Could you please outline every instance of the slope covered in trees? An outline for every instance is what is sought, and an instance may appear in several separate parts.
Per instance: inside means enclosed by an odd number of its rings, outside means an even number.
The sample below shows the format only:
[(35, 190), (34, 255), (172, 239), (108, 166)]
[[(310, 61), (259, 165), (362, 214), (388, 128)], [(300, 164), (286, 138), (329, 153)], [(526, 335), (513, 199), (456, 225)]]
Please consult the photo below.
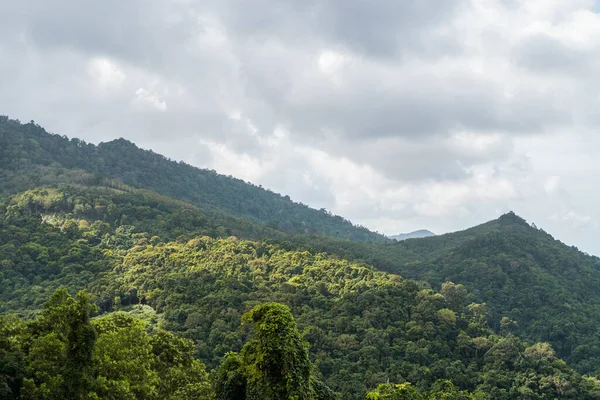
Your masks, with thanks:
[(57, 135), (50, 134), (34, 123), (23, 124), (0, 116), (0, 194), (12, 194), (48, 184), (72, 183), (97, 184), (105, 181), (107, 185), (125, 188), (129, 186), (148, 190), (190, 203), (207, 210), (220, 210), (232, 215), (260, 222), (278, 230), (293, 234), (314, 234), (370, 242), (386, 242), (386, 238), (363, 227), (356, 226), (339, 216), (335, 216), (324, 210), (316, 210), (290, 200), (289, 196), (283, 196), (237, 179), (218, 174), (214, 171), (195, 168), (182, 162), (175, 162), (151, 151), (146, 151), (123, 139), (95, 145)]
[[(254, 341), (264, 321), (243, 314), (274, 302), (282, 306), (267, 307), (284, 326), (295, 349), (296, 382), (309, 398), (328, 398), (331, 389), (341, 399), (358, 399), (369, 393), (370, 399), (413, 398), (574, 399), (600, 398), (597, 377), (600, 372), (600, 260), (568, 247), (511, 213), (465, 231), (423, 239), (377, 243), (381, 238), (342, 219), (313, 210), (243, 182), (172, 162), (122, 140), (95, 146), (49, 134), (34, 124), (23, 124), (0, 118), (0, 193), (8, 196), (0, 200), (0, 313), (11, 314), (0, 321), (0, 392), (18, 386), (26, 398), (39, 398), (50, 384), (62, 399), (74, 390), (88, 390), (101, 398), (153, 398), (162, 379), (177, 379), (178, 367), (160, 367), (149, 357), (144, 377), (132, 376), (122, 380), (94, 357), (96, 347), (115, 339), (127, 346), (102, 355), (127, 369), (126, 357), (135, 357), (140, 342), (148, 355), (154, 335), (172, 333), (163, 350), (155, 350), (164, 357), (176, 346), (186, 361), (194, 357), (215, 373), (207, 379), (202, 364), (186, 364), (210, 393), (225, 379), (252, 399), (260, 384), (257, 377), (267, 371), (255, 355), (276, 353)], [(69, 364), (69, 334), (65, 324), (34, 329), (48, 311), (41, 305), (63, 287), (72, 293), (87, 289), (100, 314), (90, 322), (95, 334), (91, 361), (86, 352), (85, 389), (68, 386), (75, 371)], [(60, 303), (61, 312), (70, 313), (72, 303), (63, 291)], [(42, 363), (33, 363), (41, 348), (55, 349)], [(308, 343), (309, 374), (302, 348)], [(149, 190), (166, 184), (162, 194)], [(300, 336), (294, 334), (292, 315)], [(107, 343), (103, 351), (114, 350)]]
[(518, 335), (529, 340), (550, 342), (561, 356), (582, 373), (600, 373), (600, 259), (581, 252), (556, 240), (552, 236), (528, 223), (513, 213), (508, 213), (495, 220), (463, 231), (422, 239), (412, 239), (389, 245), (373, 245), (361, 243), (349, 243), (322, 238), (318, 241), (300, 237), (287, 241), (284, 246), (289, 249), (309, 249), (337, 254), (348, 259), (362, 260), (382, 270), (399, 274), (407, 278), (424, 281), (438, 289), (444, 281), (461, 282), (470, 292), (473, 300), (487, 304), (491, 326), (498, 331), (502, 315), (518, 323)]
[(59, 290), (50, 298), (37, 318), (26, 322), (13, 318), (0, 318), (0, 399), (159, 399), (182, 400), (190, 399), (207, 400), (214, 399), (213, 389), (204, 365), (193, 357), (193, 345), (191, 341), (179, 338), (168, 332), (160, 330), (149, 333), (147, 323), (124, 312), (118, 312), (92, 319), (96, 308), (83, 291), (74, 298), (70, 297), (66, 290)]
[[(550, 345), (525, 343), (515, 335), (511, 323), (505, 323), (498, 335), (487, 326), (485, 305), (473, 303), (462, 286), (446, 283), (439, 293), (396, 275), (377, 271), (367, 265), (307, 251), (289, 251), (276, 244), (228, 238), (178, 236), (174, 242), (153, 238), (118, 220), (112, 223), (56, 216), (47, 224), (29, 207), (20, 206), (16, 195), (2, 213), (2, 297), (4, 310), (20, 310), (21, 315), (35, 317), (39, 313), (23, 312), (22, 307), (34, 309), (60, 287), (67, 286), (71, 292), (87, 288), (100, 313), (109, 314), (92, 320), (97, 337), (92, 354), (102, 350), (102, 357), (88, 359), (88, 389), (102, 398), (152, 398), (163, 379), (171, 379), (170, 368), (155, 367), (152, 344), (157, 330), (170, 332), (195, 344), (187, 349), (211, 370), (225, 368), (225, 377), (252, 394), (248, 381), (256, 377), (256, 354), (274, 354), (267, 339), (258, 348), (253, 339), (266, 325), (261, 312), (242, 315), (262, 304), (273, 302), (288, 305), (292, 314), (282, 313), (284, 322), (294, 315), (302, 340), (291, 331), (289, 343), (297, 343), (295, 362), (303, 362), (303, 340), (310, 344), (308, 356), (311, 362), (308, 391), (310, 396), (325, 395), (331, 390), (342, 399), (361, 399), (371, 389), (372, 395), (391, 396), (395, 389), (378, 386), (387, 382), (410, 382), (420, 397), (443, 390), (452, 393), (452, 387), (440, 388), (447, 379), (462, 391), (480, 392), (487, 398), (502, 399), (535, 398), (593, 399), (599, 384), (594, 378), (581, 376), (556, 357)], [(2, 372), (9, 387), (20, 379), (28, 398), (38, 398), (49, 384), (58, 394), (70, 389), (63, 380), (68, 376), (68, 333), (52, 333), (66, 325), (50, 326), (32, 336), (43, 342), (37, 347), (28, 347), (31, 327), (41, 320), (57, 321), (61, 319), (44, 317), (44, 311), (31, 322), (21, 323), (10, 318), (2, 320), (10, 340), (0, 350), (0, 357), (18, 361)], [(51, 304), (74, 304), (64, 294), (52, 297)], [(146, 366), (143, 377), (134, 372), (129, 359)], [(202, 366), (198, 363), (198, 385), (206, 387)], [(21, 368), (34, 360), (53, 360)], [(144, 316), (149, 323), (136, 322), (135, 315)], [(213, 377), (211, 384), (218, 388), (220, 380)], [(45, 354), (42, 349), (54, 349), (55, 353)], [(115, 368), (126, 371), (124, 375), (115, 372)], [(115, 363), (102, 365), (107, 358)], [(133, 214), (127, 221), (138, 221)], [(143, 336), (149, 328), (153, 335)], [(230, 352), (240, 352), (239, 359)], [(250, 323), (239, 327), (242, 320)]]

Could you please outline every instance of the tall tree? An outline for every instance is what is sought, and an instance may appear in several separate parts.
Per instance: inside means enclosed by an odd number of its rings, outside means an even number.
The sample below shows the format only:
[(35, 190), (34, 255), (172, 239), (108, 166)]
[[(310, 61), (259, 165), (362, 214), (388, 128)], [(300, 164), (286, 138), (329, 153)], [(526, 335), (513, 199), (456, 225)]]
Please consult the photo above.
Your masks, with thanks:
[(29, 351), (29, 361), (28, 376), (25, 380), (23, 397), (29, 399), (85, 399), (92, 388), (91, 368), (93, 351), (96, 340), (96, 332), (90, 321), (91, 314), (96, 311), (96, 306), (90, 302), (90, 297), (83, 291), (79, 292), (74, 299), (69, 294), (65, 288), (57, 291), (45, 305), (41, 316), (30, 324), (32, 339)]
[(294, 400), (333, 399), (333, 393), (312, 376), (312, 367), (308, 354), (308, 343), (304, 341), (297, 328), (296, 323), (288, 307), (277, 303), (266, 303), (255, 307), (242, 317), (243, 323), (253, 326), (253, 336), (244, 346), (240, 356), (229, 353), (217, 374), (217, 399), (228, 400), (244, 398), (250, 400)]

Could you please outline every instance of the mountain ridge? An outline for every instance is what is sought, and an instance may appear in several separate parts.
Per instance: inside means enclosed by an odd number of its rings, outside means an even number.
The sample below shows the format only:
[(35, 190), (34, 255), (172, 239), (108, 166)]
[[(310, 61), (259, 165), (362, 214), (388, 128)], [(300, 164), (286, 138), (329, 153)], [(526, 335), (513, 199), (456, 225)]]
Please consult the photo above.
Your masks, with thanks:
[[(579, 375), (558, 358), (547, 344), (521, 341), (511, 320), (504, 321), (500, 333), (492, 332), (486, 322), (486, 304), (472, 302), (473, 298), (462, 285), (445, 282), (439, 290), (432, 290), (420, 283), (330, 254), (301, 250), (289, 252), (276, 243), (240, 240), (236, 237), (208, 237), (219, 232), (170, 234), (166, 241), (132, 228), (146, 226), (154, 233), (160, 233), (146, 219), (160, 220), (169, 214), (148, 214), (152, 209), (163, 210), (164, 203), (151, 203), (134, 193), (101, 189), (73, 189), (66, 187), (55, 192), (45, 188), (32, 190), (12, 197), (6, 205), (0, 206), (0, 260), (1, 264), (0, 297), (7, 311), (19, 306), (32, 307), (29, 316), (39, 315), (35, 310), (57, 288), (67, 287), (72, 293), (85, 287), (103, 314), (99, 319), (126, 322), (125, 315), (142, 317), (179, 338), (193, 340), (193, 355), (214, 370), (223, 360), (223, 355), (239, 350), (249, 332), (239, 327), (242, 314), (259, 304), (273, 301), (288, 305), (298, 322), (299, 330), (311, 346), (310, 360), (314, 363), (317, 377), (338, 394), (338, 398), (358, 400), (368, 391), (387, 381), (410, 382), (422, 390), (432, 390), (440, 379), (450, 379), (463, 390), (477, 390), (488, 395), (484, 399), (516, 400), (519, 390), (561, 398), (590, 399), (597, 381)], [(39, 217), (47, 211), (64, 212), (64, 218), (44, 223)], [(22, 330), (8, 330), (9, 343), (20, 343)], [(3, 377), (4, 342), (0, 340), (0, 381)], [(0, 332), (5, 332), (4, 317), (0, 316)], [(555, 376), (561, 376), (560, 385), (550, 384)], [(40, 385), (45, 381), (39, 374), (34, 381)], [(50, 363), (31, 365), (43, 370)], [(135, 352), (135, 348), (122, 348), (121, 352)], [(111, 203), (101, 200), (109, 194)], [(563, 396), (565, 384), (570, 389)]]
[[(200, 174), (205, 190), (192, 202), (152, 190), (158, 185), (176, 180), (171, 190), (181, 189), (174, 176), (185, 179), (192, 167), (173, 162), (122, 139), (98, 146), (49, 134), (36, 125), (0, 119), (0, 192), (9, 197), (0, 198), (0, 311), (32, 317), (57, 288), (88, 289), (102, 312), (111, 313), (123, 307), (150, 307), (163, 328), (194, 341), (196, 352), (211, 368), (217, 366), (223, 353), (238, 350), (247, 333), (238, 331), (240, 313), (264, 301), (288, 304), (315, 350), (311, 357), (327, 384), (344, 396), (352, 399), (388, 379), (412, 382), (429, 391), (438, 379), (450, 378), (463, 390), (482, 390), (494, 399), (520, 399), (519, 393), (542, 393), (552, 386), (552, 398), (582, 398), (580, 382), (594, 386), (600, 369), (600, 260), (566, 245), (512, 212), (465, 230), (424, 238), (399, 241), (369, 239), (365, 232), (340, 217), (294, 205), (281, 196), (258, 191), (243, 182), (207, 171)], [(574, 391), (556, 385), (549, 371), (565, 378)], [(266, 209), (261, 200), (275, 199), (280, 209)], [(231, 188), (247, 189), (255, 198), (234, 197), (242, 193)], [(256, 211), (267, 213), (263, 220), (252, 213)], [(221, 201), (228, 207), (212, 207)], [(226, 212), (233, 207), (238, 214)]]
[[(122, 138), (96, 145), (46, 132), (43, 128), (33, 122), (22, 124), (5, 116), (0, 118), (0, 172), (5, 181), (0, 189), (0, 194), (11, 194), (40, 186), (40, 176), (62, 179), (66, 169), (70, 171), (79, 170), (81, 175), (88, 174), (88, 179), (112, 179), (140, 189), (146, 189), (205, 208), (217, 209), (239, 217), (251, 219), (287, 233), (326, 235), (339, 238), (373, 242), (383, 242), (390, 240), (381, 234), (370, 231), (324, 209), (317, 210), (301, 203), (293, 202), (290, 198), (230, 176), (220, 175), (216, 171), (197, 168), (182, 162), (176, 162), (152, 151), (140, 149), (132, 142)], [(13, 166), (12, 170), (2, 166)]]

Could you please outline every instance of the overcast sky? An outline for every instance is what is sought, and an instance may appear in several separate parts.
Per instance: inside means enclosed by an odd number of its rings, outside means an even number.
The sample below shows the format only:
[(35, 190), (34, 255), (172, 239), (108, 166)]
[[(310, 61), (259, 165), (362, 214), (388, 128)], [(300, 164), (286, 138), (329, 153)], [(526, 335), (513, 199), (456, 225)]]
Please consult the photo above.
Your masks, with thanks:
[(0, 0), (0, 113), (24, 121), (34, 120), (50, 131), (96, 143), (122, 137), (174, 159), (217, 170), (269, 188), (317, 208), (325, 208), (379, 232), (393, 234), (425, 228), (438, 233), (458, 230), (496, 218), (510, 209), (565, 242), (599, 256), (600, 186), (600, 13), (593, 0), (102, 0)]

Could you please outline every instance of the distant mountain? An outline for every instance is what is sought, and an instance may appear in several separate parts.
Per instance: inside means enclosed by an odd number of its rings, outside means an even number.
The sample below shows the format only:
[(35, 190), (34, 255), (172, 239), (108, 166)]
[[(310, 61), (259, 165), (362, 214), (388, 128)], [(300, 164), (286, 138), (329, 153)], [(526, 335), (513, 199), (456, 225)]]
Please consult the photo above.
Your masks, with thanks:
[(436, 235), (432, 232), (428, 230), (422, 229), (423, 230), (418, 230), (413, 232), (407, 233), (402, 233), (397, 235), (391, 236), (389, 236), (390, 239), (394, 239), (398, 241), (402, 241), (407, 239), (418, 238), (422, 238), (434, 236)]
[(357, 225), (324, 209), (317, 210), (289, 198), (236, 178), (219, 174), (212, 170), (200, 169), (181, 162), (176, 162), (154, 152), (138, 148), (134, 143), (121, 139), (95, 145), (47, 132), (33, 121), (26, 124), (0, 116), (0, 195), (9, 195), (42, 186), (61, 183), (95, 185), (109, 179), (112, 186), (127, 186), (150, 191), (192, 204), (204, 210), (217, 210), (263, 224), (270, 228), (290, 234), (324, 235), (342, 239), (369, 242), (385, 242), (389, 240), (384, 236)]

